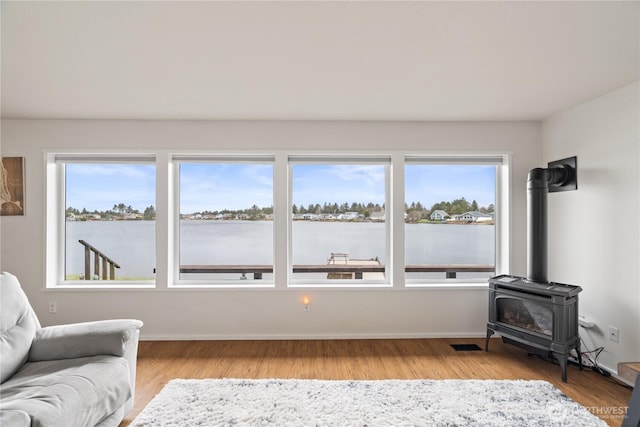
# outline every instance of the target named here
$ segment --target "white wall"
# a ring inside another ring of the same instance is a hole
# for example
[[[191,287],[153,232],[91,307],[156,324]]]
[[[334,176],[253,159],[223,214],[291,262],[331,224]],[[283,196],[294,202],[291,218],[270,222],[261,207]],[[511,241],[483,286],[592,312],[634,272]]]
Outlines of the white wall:
[[[544,163],[574,155],[578,156],[578,191],[550,194],[548,202],[549,234],[549,278],[554,281],[577,284],[583,287],[580,297],[580,312],[596,322],[598,329],[582,330],[581,335],[590,349],[600,346],[606,347],[599,360],[604,366],[614,371],[618,362],[640,360],[640,192],[640,105],[640,83],[635,83],[551,117],[542,123],[542,155]],[[618,327],[620,331],[619,344],[608,340],[609,325]]]
[[[206,150],[227,149],[250,150],[375,150],[458,151],[503,151],[512,153],[511,273],[524,276],[526,268],[526,173],[538,165],[540,157],[540,124],[532,122],[489,123],[349,122],[249,122],[169,121],[3,120],[1,155],[26,157],[26,217],[2,217],[0,221],[1,243],[0,268],[17,274],[44,325],[118,317],[135,317],[144,321],[143,339],[160,339],[342,337],[427,337],[484,336],[487,317],[487,288],[468,289],[384,289],[368,291],[342,290],[169,290],[44,290],[44,149],[165,149]],[[306,314],[302,310],[300,300],[302,293],[312,296],[312,310]],[[57,302],[58,314],[48,314],[48,301]]]

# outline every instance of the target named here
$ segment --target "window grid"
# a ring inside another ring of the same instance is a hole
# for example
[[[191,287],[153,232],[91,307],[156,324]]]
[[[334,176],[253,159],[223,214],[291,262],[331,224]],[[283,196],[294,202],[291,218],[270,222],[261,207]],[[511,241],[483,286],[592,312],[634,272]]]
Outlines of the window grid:
[[[64,254],[64,198],[65,179],[64,168],[65,163],[97,162],[101,161],[122,163],[155,161],[157,172],[158,216],[161,221],[155,225],[165,228],[155,232],[162,237],[156,244],[157,264],[166,259],[169,265],[160,268],[160,283],[142,282],[117,283],[118,287],[167,288],[264,288],[289,289],[302,287],[353,288],[365,289],[390,286],[396,289],[421,286],[432,287],[439,284],[446,286],[465,285],[463,281],[414,282],[405,278],[404,215],[404,166],[411,164],[496,164],[495,188],[496,198],[495,275],[505,271],[509,261],[508,247],[509,189],[509,156],[505,154],[491,154],[431,155],[427,153],[409,154],[398,152],[388,154],[353,153],[339,156],[323,153],[294,155],[284,152],[246,155],[210,153],[194,155],[159,152],[151,154],[101,153],[97,154],[47,153],[47,210],[46,218],[47,228],[46,285],[50,288],[70,286],[69,282],[64,280],[65,263]],[[179,181],[176,170],[181,162],[220,161],[226,160],[248,163],[270,161],[273,165],[273,280],[269,282],[253,283],[249,286],[231,283],[203,281],[199,283],[179,280],[179,257],[176,243],[179,238],[179,204],[178,189]],[[386,242],[385,281],[381,283],[335,283],[292,280],[291,273],[292,202],[291,181],[291,162],[311,163],[328,162],[355,164],[387,163],[385,177]],[[100,282],[95,288],[113,287],[116,283],[107,284]],[[162,173],[168,168],[170,173]]]
[[[289,287],[382,287],[390,287],[391,262],[390,222],[386,217],[383,224],[371,224],[383,229],[383,240],[382,259],[378,261],[378,254],[360,254],[353,257],[351,251],[333,250],[331,246],[325,248],[325,265],[322,265],[322,253],[316,255],[312,265],[297,262],[294,242],[298,240],[293,229],[295,225],[301,230],[307,221],[297,220],[292,210],[296,203],[295,168],[308,171],[315,167],[326,169],[329,176],[333,170],[354,176],[360,173],[374,172],[382,168],[384,175],[382,197],[377,203],[383,207],[385,212],[389,212],[391,173],[390,169],[391,155],[374,155],[309,156],[288,156],[288,170],[289,178],[287,184],[289,191],[288,216],[289,229],[287,282]],[[331,232],[332,225],[340,225],[343,221],[358,222],[352,226],[368,225],[352,212],[344,212],[344,205],[338,214],[324,211],[327,205],[322,205],[323,211],[317,225],[328,229],[317,236],[326,238],[326,233]],[[333,202],[337,204],[337,200],[331,200],[331,196],[325,195],[323,200],[315,199],[316,204]],[[343,190],[349,184],[348,180],[338,182],[339,189]],[[357,203],[357,200],[341,200],[345,198],[337,195],[338,201]],[[311,269],[309,273],[298,272],[303,268]],[[315,273],[317,277],[309,278],[304,276]],[[340,271],[330,271],[331,266],[340,269]],[[350,264],[362,264],[358,267],[354,267]],[[298,247],[304,246],[299,241]],[[333,240],[332,234],[328,240]],[[335,243],[339,248],[341,243]],[[384,272],[378,271],[383,267]],[[341,236],[337,236],[338,242]]]
[[[175,175],[175,233],[174,286],[204,285],[238,287],[273,287],[274,259],[273,253],[274,221],[273,181],[275,156],[259,156],[173,155]],[[256,192],[255,187],[269,180],[271,189],[266,202],[258,205],[247,195],[246,205],[234,205],[243,192],[234,186],[246,183],[248,179],[251,185],[244,189],[248,192]],[[224,230],[228,225],[252,229],[262,237],[239,245],[237,241],[244,240],[225,236]],[[197,180],[196,185],[205,184],[194,194],[189,187]],[[233,252],[238,260],[240,252],[244,258],[241,263],[234,259]],[[199,244],[194,244],[193,239],[199,240]]]
[[[47,182],[48,194],[47,213],[48,232],[47,253],[51,253],[50,248],[56,247],[56,259],[47,259],[47,283],[51,283],[51,278],[55,277],[55,283],[74,286],[87,286],[92,288],[149,286],[153,284],[156,260],[155,223],[149,222],[155,218],[156,194],[157,189],[155,156],[147,154],[119,154],[101,155],[72,153],[48,155]],[[141,232],[145,237],[138,241],[142,246],[130,245],[129,234],[139,220],[146,223]],[[125,202],[130,191],[141,193],[140,201],[147,203],[134,206]],[[112,206],[101,203],[108,192],[121,202]],[[137,257],[138,261],[133,269],[122,265],[122,258]],[[85,184],[87,173],[101,177],[91,182],[92,187]],[[94,223],[92,233],[82,229]],[[55,187],[54,191],[49,181],[54,181]],[[54,233],[55,239],[48,238]]]

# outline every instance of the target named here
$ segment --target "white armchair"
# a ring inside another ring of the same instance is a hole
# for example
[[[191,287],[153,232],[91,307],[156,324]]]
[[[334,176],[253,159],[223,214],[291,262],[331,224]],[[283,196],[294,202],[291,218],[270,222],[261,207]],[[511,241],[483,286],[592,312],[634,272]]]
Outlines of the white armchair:
[[[42,328],[16,277],[8,273],[0,273],[0,426],[88,426],[117,426],[133,406],[135,386],[137,350],[141,321],[130,319],[109,320],[47,327]]]

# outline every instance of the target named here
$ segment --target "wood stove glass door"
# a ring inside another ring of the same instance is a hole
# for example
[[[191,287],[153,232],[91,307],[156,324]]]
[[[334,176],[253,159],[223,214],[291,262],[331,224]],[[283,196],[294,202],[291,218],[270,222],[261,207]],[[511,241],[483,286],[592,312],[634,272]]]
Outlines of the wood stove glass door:
[[[497,313],[497,321],[515,327],[547,336],[552,338],[553,332],[553,312],[550,304],[523,298],[508,296],[498,296],[496,301]]]

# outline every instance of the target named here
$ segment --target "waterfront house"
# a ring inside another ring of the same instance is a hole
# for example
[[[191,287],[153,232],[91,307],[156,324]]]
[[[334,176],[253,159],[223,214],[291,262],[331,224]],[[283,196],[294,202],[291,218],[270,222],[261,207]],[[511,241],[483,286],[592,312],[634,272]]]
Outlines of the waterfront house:
[[[359,215],[357,212],[347,212],[337,215],[337,218],[338,220],[349,221],[353,220],[358,219]]]
[[[451,216],[445,211],[443,210],[434,210],[430,215],[430,219],[434,221],[441,221],[445,220]]]
[[[372,212],[369,217],[371,221],[385,221],[386,217],[385,211],[383,210],[381,211]]]
[[[488,222],[493,221],[493,215],[475,211],[469,211],[471,212],[466,212],[462,214],[456,215],[452,218],[456,221],[473,222]]]

